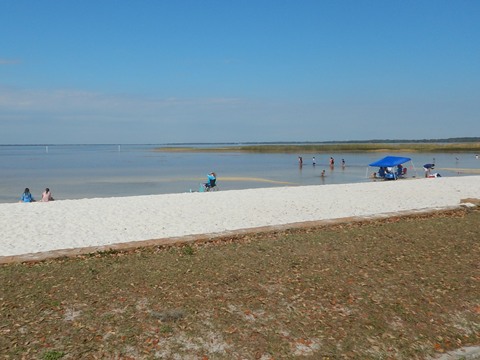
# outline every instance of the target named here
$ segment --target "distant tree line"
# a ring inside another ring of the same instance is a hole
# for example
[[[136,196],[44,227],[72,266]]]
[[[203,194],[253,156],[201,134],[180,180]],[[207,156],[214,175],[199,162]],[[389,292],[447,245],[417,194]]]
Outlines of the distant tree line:
[[[455,138],[433,139],[415,139],[417,140],[409,139],[378,139],[355,141],[356,140],[342,141],[335,141],[335,143],[461,143],[480,142],[480,137],[459,137]]]

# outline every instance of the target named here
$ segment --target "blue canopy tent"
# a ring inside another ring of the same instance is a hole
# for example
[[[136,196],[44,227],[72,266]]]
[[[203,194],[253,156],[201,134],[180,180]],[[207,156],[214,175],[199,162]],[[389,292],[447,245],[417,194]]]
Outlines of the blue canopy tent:
[[[387,156],[370,164],[369,163],[369,167],[379,167],[381,171],[378,172],[384,171],[384,173],[379,175],[381,178],[394,180],[404,175],[404,173],[400,171],[401,167],[397,172],[390,171],[390,172],[386,171],[385,173],[385,169],[392,169],[407,162],[412,162],[412,166],[415,171],[411,158],[403,157],[391,156]],[[368,167],[367,169],[367,175],[368,173]]]

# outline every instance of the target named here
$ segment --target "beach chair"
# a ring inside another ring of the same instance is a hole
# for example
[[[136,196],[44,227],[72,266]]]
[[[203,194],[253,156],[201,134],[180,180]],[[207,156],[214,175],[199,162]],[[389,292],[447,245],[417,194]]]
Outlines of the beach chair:
[[[385,172],[384,179],[387,180],[397,180],[397,174],[393,172],[387,172],[386,174]]]
[[[385,176],[385,169],[384,167],[380,167],[378,173],[378,174],[380,178],[384,178]]]
[[[210,179],[209,182],[205,183],[204,185],[205,191],[209,192],[210,191],[217,191],[218,189],[218,187],[216,183],[216,179]]]
[[[404,168],[399,166],[398,168],[397,166],[397,174],[396,174],[398,178],[403,176],[403,170]]]

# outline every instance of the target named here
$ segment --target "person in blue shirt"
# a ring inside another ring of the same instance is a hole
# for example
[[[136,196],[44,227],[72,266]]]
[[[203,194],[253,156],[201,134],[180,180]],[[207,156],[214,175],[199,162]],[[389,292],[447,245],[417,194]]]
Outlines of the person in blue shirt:
[[[208,182],[204,184],[204,185],[207,190],[207,191],[212,188],[216,186],[216,176],[215,172],[212,172],[207,175],[208,181]]]
[[[430,174],[432,169],[433,170],[435,166],[435,164],[431,163],[427,163],[429,164],[424,164],[423,166],[425,173],[425,177],[428,177]]]
[[[31,193],[30,192],[29,188],[25,188],[24,193],[22,194],[20,202],[28,203],[33,202],[35,201]]]

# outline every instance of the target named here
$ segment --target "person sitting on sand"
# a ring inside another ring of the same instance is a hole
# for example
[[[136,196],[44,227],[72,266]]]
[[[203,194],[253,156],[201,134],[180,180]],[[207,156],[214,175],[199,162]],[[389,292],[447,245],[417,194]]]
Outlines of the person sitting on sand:
[[[398,164],[400,165],[397,165],[397,174],[398,176],[402,176],[403,174],[403,168],[402,164]]]
[[[24,193],[22,194],[20,202],[28,203],[32,202],[36,202],[35,201],[31,193],[30,192],[29,188],[25,188]]]
[[[204,186],[207,190],[207,191],[212,188],[216,186],[216,173],[214,172],[212,172],[207,175],[208,181],[208,182],[204,184]]]
[[[41,201],[43,202],[47,202],[52,201],[54,200],[51,194],[51,192],[49,188],[46,188],[44,192],[42,193],[42,197]]]
[[[384,167],[380,167],[378,172],[378,176],[382,178],[386,177],[385,176],[386,170]]]

